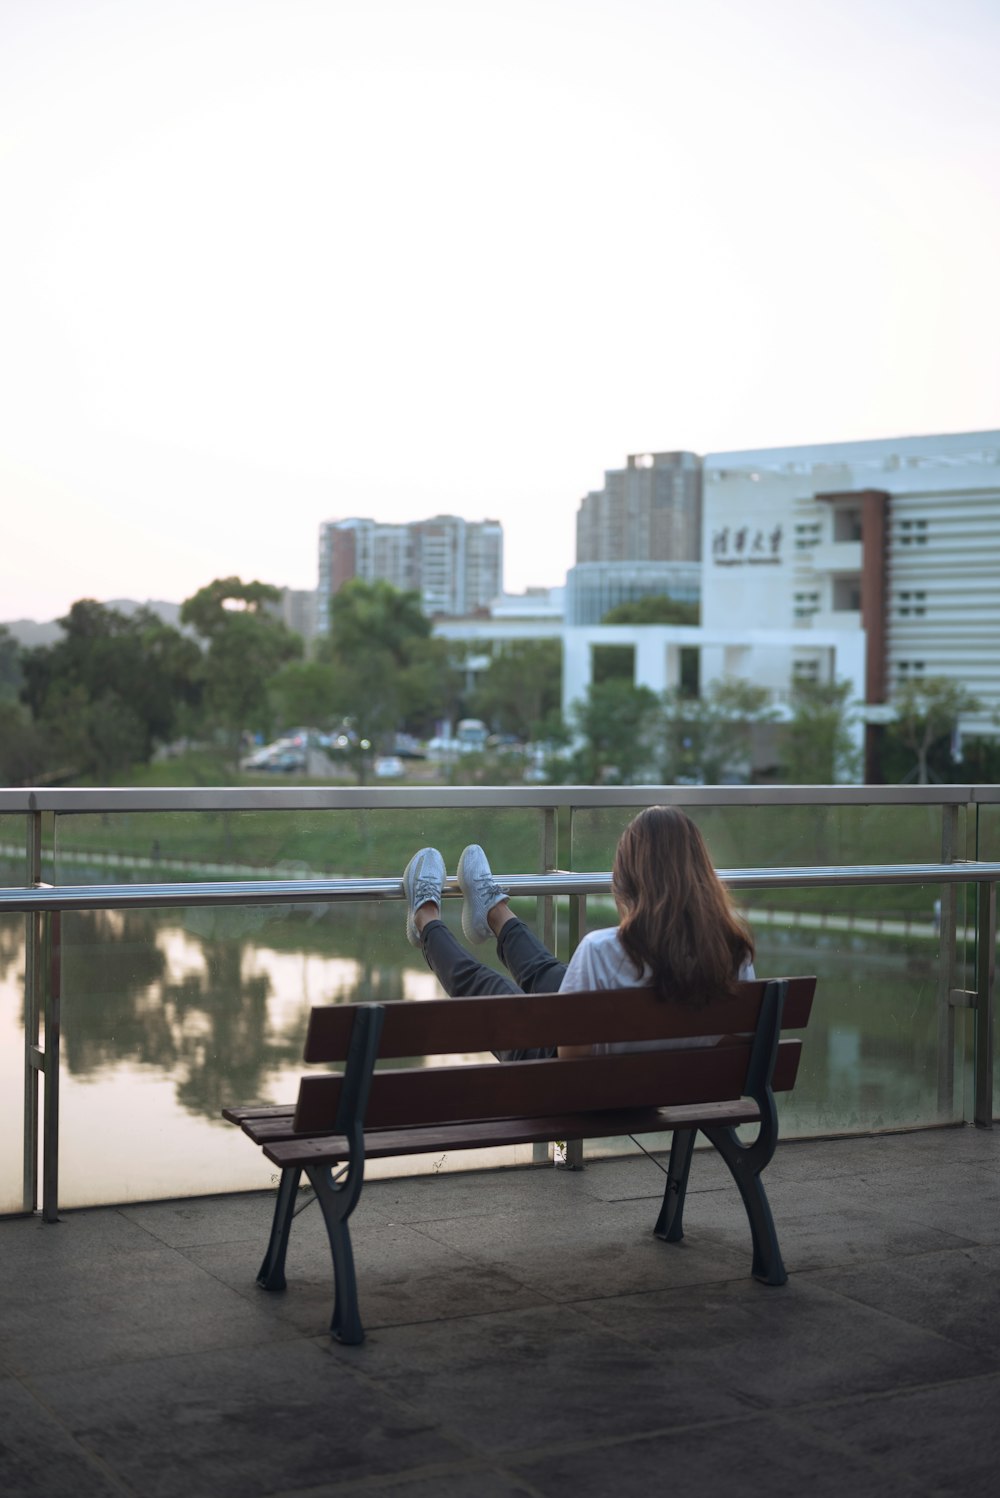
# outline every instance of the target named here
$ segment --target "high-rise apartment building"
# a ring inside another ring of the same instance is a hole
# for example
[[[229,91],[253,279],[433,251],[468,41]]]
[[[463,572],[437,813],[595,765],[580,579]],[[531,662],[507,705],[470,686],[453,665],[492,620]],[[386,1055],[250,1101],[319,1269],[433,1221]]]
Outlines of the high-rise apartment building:
[[[588,493],[578,511],[576,559],[578,564],[602,562],[696,562],[700,560],[701,533],[701,459],[691,452],[672,452],[630,455],[625,469],[606,471],[604,489]]]
[[[387,525],[362,517],[322,522],[319,537],[319,575],[317,595],[318,631],[328,631],[330,601],[347,580],[357,577],[367,581],[383,580],[400,589],[419,591],[425,612],[432,616],[465,616],[484,609],[502,592],[503,550],[502,526],[496,521],[469,522],[455,516],[443,515],[422,521]]]

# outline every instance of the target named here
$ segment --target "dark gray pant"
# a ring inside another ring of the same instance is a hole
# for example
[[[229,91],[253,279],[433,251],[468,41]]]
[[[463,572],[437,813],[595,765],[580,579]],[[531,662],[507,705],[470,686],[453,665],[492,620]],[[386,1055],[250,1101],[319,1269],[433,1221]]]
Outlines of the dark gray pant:
[[[454,998],[523,993],[545,993],[558,991],[567,965],[557,960],[527,925],[515,917],[504,925],[497,940],[497,954],[513,977],[509,977],[481,962],[465,949],[441,920],[430,921],[423,929],[421,941],[425,959],[447,993]],[[546,1058],[555,1055],[555,1047],[523,1049],[495,1052],[497,1058],[504,1061]]]

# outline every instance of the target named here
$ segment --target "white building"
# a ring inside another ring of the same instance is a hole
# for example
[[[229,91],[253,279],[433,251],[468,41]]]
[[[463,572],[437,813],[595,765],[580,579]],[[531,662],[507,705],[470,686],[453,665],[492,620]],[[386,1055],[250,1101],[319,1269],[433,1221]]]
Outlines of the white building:
[[[832,629],[864,631],[866,704],[888,704],[902,683],[923,677],[944,676],[960,683],[983,702],[983,710],[962,722],[963,732],[995,735],[1000,704],[1000,431],[792,447],[707,455],[704,466],[703,624],[708,630],[743,620],[759,627],[796,630],[796,640],[785,663],[741,660],[739,650],[703,652],[703,678],[733,666],[779,692],[796,674],[828,679],[834,667],[819,635]]]

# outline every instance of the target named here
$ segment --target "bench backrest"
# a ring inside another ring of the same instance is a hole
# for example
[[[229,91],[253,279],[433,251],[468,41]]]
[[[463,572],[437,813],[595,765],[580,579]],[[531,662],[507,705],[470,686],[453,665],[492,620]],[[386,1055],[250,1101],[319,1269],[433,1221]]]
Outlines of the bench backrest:
[[[662,1001],[652,990],[635,988],[481,998],[390,1002],[383,1005],[379,1059],[394,1060],[559,1045],[583,1046],[603,1043],[706,1039],[705,1047],[523,1062],[441,1065],[380,1070],[373,1076],[364,1119],[369,1128],[506,1118],[545,1117],[585,1111],[726,1101],[745,1095],[758,1023],[769,992],[773,1002],[776,981],[784,992],[780,1028],[793,1031],[807,1025],[815,989],[816,977],[741,982],[737,996],[717,999],[699,1008]],[[342,1062],[348,1055],[357,1006],[313,1007],[306,1040],[305,1061],[319,1063]],[[329,1131],[340,1101],[342,1076],[326,1073],[302,1078],[294,1125],[296,1133]],[[777,1092],[793,1087],[802,1044],[799,1039],[777,1038],[769,1086]]]

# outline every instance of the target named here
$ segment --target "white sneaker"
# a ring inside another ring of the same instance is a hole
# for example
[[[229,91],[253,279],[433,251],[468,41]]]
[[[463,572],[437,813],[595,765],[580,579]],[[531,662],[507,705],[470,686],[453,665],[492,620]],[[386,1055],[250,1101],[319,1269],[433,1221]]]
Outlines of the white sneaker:
[[[446,872],[444,861],[439,851],[431,846],[418,851],[409,862],[403,874],[403,887],[407,902],[406,934],[410,944],[421,947],[421,938],[415,923],[415,911],[425,903],[436,902],[440,911],[443,888]]]
[[[507,899],[507,892],[494,879],[485,851],[478,845],[469,845],[462,851],[457,870],[457,880],[464,896],[462,919],[463,931],[470,942],[481,943],[489,939],[493,934],[487,920],[488,912],[499,903]]]

